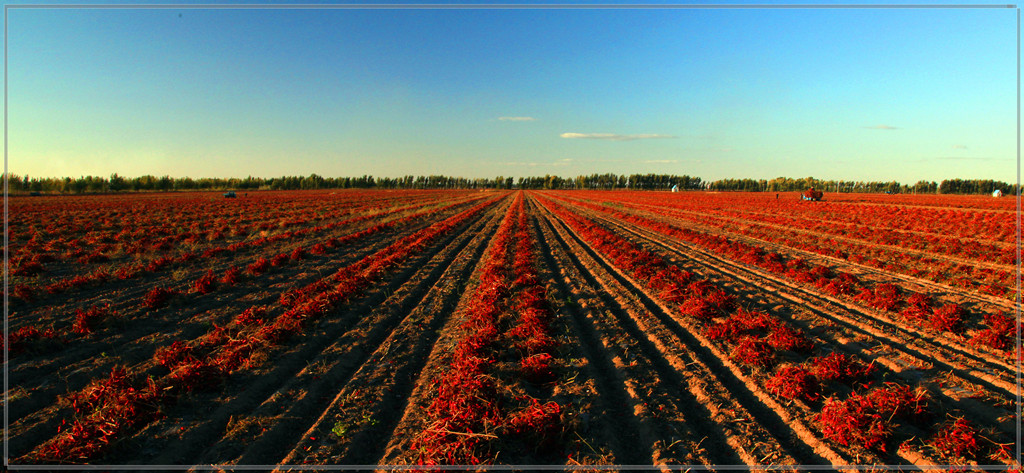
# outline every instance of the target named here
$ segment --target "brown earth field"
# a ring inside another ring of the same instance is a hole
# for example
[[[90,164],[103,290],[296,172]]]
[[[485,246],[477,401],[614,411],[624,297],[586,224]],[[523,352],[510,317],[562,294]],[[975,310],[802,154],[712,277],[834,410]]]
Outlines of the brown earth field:
[[[1006,265],[1006,250],[1019,245],[1014,201],[953,196],[826,195],[823,202],[800,201],[798,194],[625,191],[492,191],[376,190],[249,192],[229,200],[216,193],[11,197],[5,287],[5,461],[9,468],[82,465],[114,471],[144,469],[206,470],[403,469],[469,465],[472,469],[659,470],[939,469],[994,470],[1020,468],[1018,265]]]

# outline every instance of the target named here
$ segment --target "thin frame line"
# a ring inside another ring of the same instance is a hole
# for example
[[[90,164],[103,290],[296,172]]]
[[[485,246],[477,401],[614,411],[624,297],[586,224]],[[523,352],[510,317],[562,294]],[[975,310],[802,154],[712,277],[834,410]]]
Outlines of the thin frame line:
[[[1017,356],[1017,446],[1016,452],[1017,466],[1021,465],[1021,359],[1020,355],[1021,349],[1021,9],[1017,7],[1017,223],[1017,303],[1013,310],[1017,312],[1017,342],[1016,346]]]
[[[85,465],[12,465],[20,470],[40,471],[59,470],[61,466],[73,470],[103,470],[131,466],[133,470],[143,471],[156,470],[199,470],[203,471],[226,470],[322,470],[326,469],[365,470],[465,470],[469,469],[500,470],[519,470],[523,469],[538,470],[664,470],[754,470],[809,470],[824,471],[847,470],[903,470],[909,468],[924,470],[946,470],[954,467],[981,469],[991,471],[1008,470],[1016,465],[908,465],[763,465],[517,465],[495,464],[469,465],[312,465],[305,464],[257,465],[212,464],[188,465]]]
[[[9,310],[8,292],[9,284],[8,278],[9,262],[9,213],[8,182],[9,178],[8,163],[8,47],[8,22],[7,7],[5,4],[4,13],[4,98],[3,110],[4,120],[4,173],[3,178],[4,218],[3,227],[4,231],[3,240],[3,283],[4,287],[3,302],[4,315],[3,328],[4,343],[3,356],[4,404],[4,427],[3,431],[4,447],[4,460],[5,466],[9,466],[9,441],[8,437],[9,423],[9,372],[8,368],[9,354],[9,346],[6,342],[9,338],[8,316]]]
[[[558,9],[858,9],[979,9],[1016,8],[1017,50],[1017,264],[1017,330],[1018,354],[1021,346],[1021,265],[1020,114],[1020,8],[1015,4],[944,5],[940,4],[890,4],[886,5],[856,4],[825,5],[819,4],[750,5],[746,4],[702,5],[672,4],[541,4],[525,5],[503,4],[339,4],[335,5],[303,4],[240,4],[236,5],[214,4],[155,4],[151,5],[93,4],[5,5],[4,10],[4,174],[3,181],[4,209],[3,295],[4,313],[3,333],[6,341],[8,334],[8,268],[9,264],[8,211],[8,9],[201,9],[218,10],[241,9],[271,9],[394,10],[407,9],[482,10],[515,9],[529,10]],[[245,470],[282,469],[319,470],[334,468],[361,470],[392,469],[402,470],[423,469],[418,465],[120,465],[11,465],[9,457],[8,426],[8,345],[4,343],[4,466],[25,470],[94,470],[129,467],[134,470],[215,470],[228,469]],[[433,469],[456,470],[478,469],[482,467],[497,470],[530,469],[547,470],[610,469],[629,470],[692,469],[747,470],[758,469],[851,470],[881,469],[886,470],[903,470],[907,465],[613,465],[448,465],[428,467]],[[1021,357],[1017,356],[1017,465],[973,465],[974,468],[1005,470],[1021,464]],[[964,467],[965,465],[908,465],[926,470]]]
[[[141,5],[115,4],[52,4],[38,5],[16,4],[4,6],[8,8],[23,9],[134,9],[138,8],[151,9],[183,8],[194,9],[376,9],[383,10],[406,9],[434,9],[467,10],[502,9],[701,9],[974,9],[1017,8],[1016,4],[836,4],[661,4],[333,4],[207,4],[163,4]]]

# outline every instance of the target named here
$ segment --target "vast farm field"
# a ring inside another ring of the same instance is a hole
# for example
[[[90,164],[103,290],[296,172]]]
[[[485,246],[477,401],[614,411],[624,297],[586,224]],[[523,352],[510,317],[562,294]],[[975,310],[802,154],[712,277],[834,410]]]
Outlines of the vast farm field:
[[[825,202],[801,202],[795,193],[747,193],[571,191],[298,191],[241,193],[233,200],[214,193],[9,198],[9,233],[7,443],[11,464],[184,465],[389,465],[434,464],[589,465],[1007,465],[1014,463],[1017,436],[1016,209],[1013,198],[945,196],[827,194]]]

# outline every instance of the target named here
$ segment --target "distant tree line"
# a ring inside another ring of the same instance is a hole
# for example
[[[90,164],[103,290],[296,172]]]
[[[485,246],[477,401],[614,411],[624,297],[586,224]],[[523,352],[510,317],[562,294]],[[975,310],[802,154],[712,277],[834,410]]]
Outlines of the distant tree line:
[[[109,177],[95,176],[42,178],[11,174],[7,183],[11,193],[27,193],[31,192],[69,194],[153,191],[232,190],[360,189],[591,189],[669,190],[673,187],[683,190],[748,191],[776,192],[802,191],[812,187],[830,192],[975,194],[990,193],[998,189],[1009,195],[1014,194],[1015,185],[1001,181],[977,179],[972,180],[950,179],[937,183],[933,181],[919,181],[911,186],[894,181],[854,181],[780,177],[772,179],[725,179],[709,182],[687,175],[657,174],[640,174],[618,175],[613,173],[582,175],[569,178],[551,175],[527,177],[466,178],[441,175],[376,178],[367,174],[359,177],[323,177],[318,175],[265,178],[249,176],[245,178],[199,178],[144,175],[130,178],[113,173]]]
[[[700,190],[704,188],[704,184],[700,178],[686,175],[652,174],[644,174],[618,175],[611,173],[602,174],[580,175],[573,178],[565,178],[558,176],[546,175],[542,177],[533,177],[519,178],[516,188],[525,189],[615,189],[667,190],[676,185],[681,190]]]
[[[991,193],[996,190],[1000,190],[1006,194],[1015,194],[1014,190],[1016,186],[1002,181],[976,179],[972,180],[954,179],[949,179],[941,182],[938,187],[938,193],[947,194],[968,194]]]
[[[989,194],[996,190],[1000,190],[1009,196],[1014,194],[1015,185],[1002,181],[979,179],[970,180],[958,179],[949,179],[939,182],[922,180],[912,184],[903,184],[897,181],[866,181],[822,180],[811,177],[799,178],[778,177],[773,179],[724,179],[711,182],[707,185],[708,190],[727,191],[757,191],[770,192],[803,191],[811,187],[828,192],[858,193],[959,194]]]
[[[273,178],[248,177],[244,178],[199,178],[144,175],[130,178],[113,173],[110,177],[92,176],[53,178],[41,178],[13,174],[9,175],[8,190],[14,193],[33,192],[71,194],[137,191],[241,190],[269,189],[274,190],[369,188],[392,189],[641,189],[664,190],[676,185],[681,189],[703,189],[703,183],[699,177],[669,175],[641,174],[628,175],[604,174],[581,175],[574,178],[547,175],[540,177],[515,178],[503,176],[492,178],[466,178],[441,175],[373,178],[370,174],[359,177],[324,177],[314,174],[307,176],[285,176]]]

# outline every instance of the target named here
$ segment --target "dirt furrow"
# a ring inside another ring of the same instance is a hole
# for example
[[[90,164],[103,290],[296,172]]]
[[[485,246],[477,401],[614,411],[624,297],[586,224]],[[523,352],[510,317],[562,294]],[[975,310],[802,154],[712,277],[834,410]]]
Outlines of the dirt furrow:
[[[457,248],[435,258],[422,272],[431,271],[413,289],[403,288],[407,293],[401,300],[389,300],[373,312],[395,312],[394,307],[401,307],[401,320],[396,324],[399,315],[392,316],[383,324],[394,328],[387,336],[347,379],[329,383],[336,391],[328,406],[323,406],[301,423],[305,430],[298,436],[293,435],[280,443],[291,450],[269,455],[260,445],[263,439],[249,446],[237,464],[268,463],[294,464],[341,465],[373,465],[382,456],[388,434],[399,420],[398,416],[412,391],[413,381],[426,363],[427,355],[438,338],[439,332],[459,300],[467,281],[505,210],[503,206],[493,211],[485,224],[473,228],[461,235]],[[345,348],[347,340],[342,339],[328,350],[332,359]],[[370,329],[379,331],[380,319],[371,315],[364,324]],[[272,439],[268,448],[274,452]],[[397,291],[393,298],[400,299]]]
[[[867,240],[860,238],[816,231],[792,226],[770,223],[739,217],[726,217],[718,214],[699,212],[687,212],[701,217],[719,219],[739,225],[751,227],[758,226],[775,230],[781,233],[790,232],[816,239],[826,238],[855,247],[860,246],[871,248],[879,248],[890,252],[907,254],[922,258],[928,258],[947,261],[952,263],[1005,271],[1014,271],[1016,266],[975,259],[963,258],[946,253],[941,253]],[[743,235],[734,231],[717,227],[722,231],[734,235]],[[1009,244],[1007,248],[1013,248],[1013,244]],[[753,239],[758,238],[747,236]]]
[[[138,433],[135,437],[146,441],[151,451],[158,444],[162,453],[146,461],[152,464],[213,464],[272,465],[277,463],[308,428],[310,420],[325,409],[340,385],[344,385],[381,345],[420,300],[427,289],[470,242],[472,234],[487,226],[493,218],[480,216],[433,245],[431,249],[402,265],[402,269],[368,295],[340,310],[337,315],[320,319],[317,325],[310,328],[311,338],[289,347],[287,352],[276,355],[273,364],[227,381],[238,395],[214,394],[212,401],[221,405],[199,417],[193,414],[203,411],[199,406],[210,403],[209,396],[197,396],[174,414]],[[138,452],[129,452],[126,458],[145,457]]]
[[[315,268],[295,269],[292,280],[286,279],[287,274],[275,275],[272,279],[279,282],[254,293],[250,284],[239,284],[227,294],[212,294],[199,297],[206,300],[213,298],[220,299],[220,305],[173,306],[139,315],[135,323],[123,322],[107,328],[111,332],[123,327],[124,331],[104,337],[90,337],[80,344],[72,342],[66,350],[54,353],[53,358],[35,359],[24,364],[14,364],[10,372],[14,389],[30,394],[12,401],[10,407],[12,432],[18,435],[11,441],[12,451],[16,451],[23,442],[31,443],[39,435],[52,435],[58,423],[64,416],[60,414],[65,407],[60,404],[60,396],[80,390],[91,381],[106,374],[115,366],[128,366],[131,370],[157,373],[160,369],[152,358],[154,350],[181,339],[188,340],[202,335],[213,325],[224,326],[247,307],[275,303],[285,287],[300,287],[386,246],[403,235],[388,235],[387,239],[378,239],[370,245],[336,253],[322,262]]]
[[[874,267],[773,242],[712,226],[690,221],[686,223],[689,228],[706,233],[723,235],[729,238],[778,251],[797,255],[809,261],[817,260],[828,261],[830,265],[857,269],[846,272],[868,274],[891,279],[897,279],[903,282],[928,288],[933,291],[956,295],[968,299],[996,306],[1012,312],[1014,305],[1013,301],[945,284],[892,271],[887,271]],[[935,256],[959,264],[966,264],[993,268],[1008,271],[1016,271],[1017,267],[973,260],[965,260],[949,256],[940,255],[888,245],[865,243],[870,246],[885,247],[892,251],[922,254],[929,257]],[[647,218],[678,225],[679,221],[654,211],[631,209]],[[801,231],[802,230],[776,225],[772,227],[782,230]],[[833,237],[839,240],[861,241],[843,237]],[[703,216],[713,216],[715,215],[691,212]],[[818,235],[814,232],[803,231],[804,233]],[[653,209],[659,209],[655,206],[644,205]],[[757,223],[761,225],[769,224]]]
[[[19,442],[11,442],[12,457],[17,449],[29,449],[43,437],[52,436],[57,427],[57,422],[70,416],[70,408],[60,403],[55,403],[25,418],[26,425],[17,425],[22,430],[16,438]],[[166,421],[150,424],[144,431],[164,440],[176,437],[180,438],[189,435],[192,426],[209,423],[206,418],[213,406],[230,405],[234,402],[246,402],[246,397],[224,398],[211,394],[204,397],[197,395],[196,399],[202,398],[206,401],[191,405],[192,423],[180,426],[181,430],[174,432],[162,432],[155,430],[158,426],[166,425]],[[292,368],[286,363],[282,365],[266,366],[256,371],[234,375],[229,383],[244,386],[251,381],[255,387],[249,390],[270,389],[282,380],[275,379],[282,373]],[[152,352],[143,351],[134,364],[124,362],[129,360],[120,356],[115,358],[119,365],[127,365],[130,370],[143,376],[161,376],[166,373],[166,368],[156,365],[151,356]],[[128,450],[141,450],[139,458],[151,458],[159,452],[135,444],[129,439],[120,440],[118,447]],[[295,362],[296,357],[308,356],[306,345],[291,346],[288,352],[279,355]],[[227,324],[231,317],[241,311],[240,307],[237,311],[227,313],[223,320],[208,320],[204,323],[197,323],[200,333],[213,324]],[[287,287],[297,287],[286,281],[278,285],[271,298],[275,302],[278,295]],[[349,323],[348,319],[357,316],[352,314],[341,320],[336,319],[320,323],[331,326],[343,323]],[[306,277],[310,277],[314,280],[323,278],[332,272],[302,273]],[[358,251],[350,253],[349,256],[365,256],[368,252],[360,246]],[[392,233],[387,235],[386,241],[374,247],[379,250],[379,246],[393,243]],[[427,253],[434,254],[442,249],[435,242]],[[331,264],[331,272],[345,265],[339,264]],[[187,404],[189,400],[187,396],[178,401]],[[455,237],[454,234],[441,241],[448,241]],[[262,373],[273,369],[273,374]],[[399,238],[407,232],[403,232],[394,238]],[[136,431],[134,438],[140,438]],[[116,457],[118,453],[114,452],[110,454]],[[189,412],[188,408],[180,412]],[[423,256],[416,256],[419,261]],[[261,377],[256,372],[267,376]],[[346,258],[350,263],[352,258]],[[151,344],[149,350],[155,345]]]
[[[910,230],[886,225],[874,226],[853,221],[832,220],[818,215],[805,215],[793,213],[781,213],[763,212],[747,209],[742,211],[748,215],[769,218],[780,216],[817,223],[854,227],[859,226],[872,230],[880,230],[920,237],[949,237],[950,235],[942,231],[929,232],[917,230]],[[972,236],[956,236],[960,239],[1007,248],[1014,248],[1015,242],[990,239],[983,236],[976,235]],[[733,215],[741,218],[745,215],[737,211],[732,211]]]
[[[864,321],[872,319],[871,311],[839,301],[781,280],[768,273],[693,248],[651,231],[637,227],[621,225],[616,221],[595,216],[595,220],[626,235],[652,252],[673,255],[691,263],[689,269],[752,288],[744,297],[757,292],[765,294],[757,305],[759,309],[768,310],[794,324],[817,341],[819,345],[833,347],[874,361],[905,382],[926,384],[939,404],[982,425],[992,426],[1004,437],[1010,437],[1013,430],[1011,410],[1016,390],[1015,377],[1012,367],[992,365],[949,348],[949,339],[942,343],[925,339],[910,330],[891,323],[869,327],[864,326]],[[908,451],[905,461],[928,463]],[[791,311],[779,310],[786,305],[794,305]],[[994,368],[999,369],[1003,376],[998,375]],[[790,311],[793,316],[783,316]]]
[[[841,203],[860,205],[865,205],[889,207],[898,207],[920,208],[932,210],[941,210],[959,212],[965,212],[969,211],[973,212],[1010,213],[1017,213],[1015,209],[978,208],[952,206],[917,204],[903,203],[905,202],[895,203],[871,202],[864,201],[850,202],[843,202]]]
[[[911,358],[915,366],[934,365],[932,369],[940,371],[951,371],[969,380],[1000,391],[1009,396],[1016,396],[1015,367],[1003,359],[988,355],[948,337],[938,339],[932,334],[906,326],[891,319],[877,311],[846,302],[784,280],[765,271],[735,262],[642,228],[625,226],[611,219],[596,217],[606,225],[648,241],[684,257],[699,261],[706,271],[719,272],[753,287],[768,287],[768,292],[782,297],[853,331],[863,333],[875,341],[884,341],[888,348],[906,358]],[[891,366],[895,372],[906,371],[907,366],[899,366],[893,361],[886,361],[880,358],[879,362]],[[865,327],[865,323],[871,323],[872,327]]]
[[[117,269],[154,261],[162,257],[176,258],[185,253],[186,247],[176,248],[163,253],[128,256],[115,259],[92,268],[83,269],[81,265],[74,265],[65,277],[89,273],[95,269],[104,269],[111,275],[109,281],[92,283],[84,287],[68,289],[57,294],[46,294],[41,283],[40,292],[33,302],[18,301],[10,316],[13,323],[32,323],[41,317],[65,316],[74,312],[68,308],[80,307],[93,303],[91,293],[106,298],[115,293],[119,299],[125,297],[137,298],[156,285],[174,284],[183,281],[191,281],[212,268],[218,276],[232,264],[243,268],[261,255],[268,258],[278,253],[287,252],[312,240],[322,240],[355,232],[402,215],[417,212],[429,207],[444,205],[444,200],[419,204],[400,202],[392,207],[396,209],[415,207],[395,214],[383,216],[377,220],[351,222],[345,226],[319,230],[314,227],[333,223],[326,220],[317,219],[306,224],[279,228],[275,233],[258,232],[241,239],[218,240],[205,244],[196,244],[186,249],[195,255],[194,259],[184,262],[177,260],[168,267],[164,267],[156,271],[141,271],[128,280],[120,280],[113,276]],[[270,241],[255,247],[247,247],[210,257],[203,257],[203,251],[214,248],[228,248],[229,243],[238,243],[260,237],[272,238],[279,232],[312,232],[302,235],[303,239],[288,238],[280,241]],[[354,214],[345,214],[337,217],[340,222],[361,216]],[[70,320],[56,319],[54,325],[70,325]],[[381,208],[367,213],[387,212],[389,208]],[[225,260],[225,255],[231,255],[230,259]]]
[[[112,276],[108,282],[60,294],[61,302],[41,300],[31,304],[23,304],[10,314],[13,329],[25,324],[39,324],[42,320],[57,329],[70,327],[74,319],[74,309],[101,303],[111,303],[111,309],[118,312],[129,312],[138,308],[138,303],[146,293],[155,287],[173,288],[187,292],[189,284],[211,269],[220,278],[229,267],[234,266],[242,270],[261,257],[269,259],[280,253],[290,253],[297,248],[309,249],[315,243],[359,232],[375,225],[401,218],[407,215],[423,212],[426,208],[416,208],[366,221],[354,222],[350,224],[281,241],[273,241],[257,247],[245,248],[211,257],[204,257],[197,253],[194,259],[184,263],[178,262],[156,271],[144,271],[127,280],[119,280]],[[430,224],[427,220],[439,218],[442,213],[421,219],[402,231]],[[454,213],[472,203],[468,201],[448,211],[444,215]],[[277,268],[277,272],[294,268],[297,273],[303,268],[287,264],[285,268]],[[443,207],[446,202],[436,202],[427,207]],[[274,283],[261,283],[267,286]]]
[[[555,216],[548,216],[558,239],[572,251],[573,259],[593,275],[593,282],[602,288],[607,303],[620,306],[622,315],[616,314],[635,340],[643,341],[644,351],[652,364],[657,367],[659,374],[681,388],[680,395],[689,392],[691,399],[680,401],[689,413],[699,413],[686,420],[710,437],[719,431],[725,437],[724,442],[747,465],[846,464],[840,455],[820,442],[801,421],[793,418],[745,375],[723,354],[686,322],[675,318],[671,310],[653,298],[642,287],[596,251],[567,225]]]
[[[455,230],[422,254],[402,264],[401,269],[385,282],[381,282],[370,294],[347,304],[336,316],[323,318],[310,332],[314,334],[310,340],[290,346],[288,352],[274,357],[273,365],[246,375],[246,380],[231,381],[232,386],[253,385],[202,419],[191,418],[187,415],[174,419],[193,431],[180,440],[185,443],[179,447],[165,447],[163,453],[152,462],[159,464],[176,464],[192,462],[207,464],[270,465],[277,463],[286,455],[288,448],[308,426],[308,419],[323,411],[340,384],[344,384],[392,332],[397,324],[415,306],[430,283],[471,241],[466,235],[485,226],[489,220],[481,216]],[[201,422],[205,432],[195,432],[197,421]],[[153,438],[157,435],[141,433],[139,438]],[[186,408],[183,413],[194,413]]]
[[[119,318],[107,327],[89,336],[71,341],[65,348],[54,352],[52,357],[35,356],[30,359],[13,359],[9,372],[11,385],[32,395],[14,400],[9,407],[12,428],[16,428],[24,418],[37,410],[53,406],[60,394],[79,390],[91,380],[108,372],[115,365],[129,365],[136,369],[151,369],[153,365],[151,358],[154,349],[168,344],[177,339],[191,339],[207,331],[212,324],[225,325],[238,313],[248,307],[276,302],[279,292],[288,287],[300,287],[364,257],[429,224],[425,222],[394,232],[379,234],[355,247],[341,247],[325,257],[310,255],[301,264],[282,266],[271,272],[229,287],[223,287],[207,295],[189,294],[184,296],[189,302],[173,301],[170,307],[156,310],[138,309]],[[48,411],[37,413],[44,417],[51,417]],[[253,287],[261,287],[261,291],[253,291]],[[129,301],[123,304],[134,305]]]
[[[604,315],[608,310],[591,285],[583,286],[582,281],[586,276],[569,259],[567,250],[552,234],[551,226],[544,218],[534,215],[532,225],[543,254],[550,295],[557,300],[567,302],[558,306],[561,319],[569,321],[572,343],[586,360],[583,370],[598,395],[595,405],[584,411],[587,416],[574,420],[588,431],[591,423],[600,425],[603,443],[610,445],[614,457],[609,460],[619,464],[648,464],[654,459],[652,448],[656,440],[655,426],[636,418],[635,411],[643,403],[633,386],[642,385],[635,375],[628,375],[621,362],[627,354],[606,335],[599,333],[591,319]],[[530,206],[537,210],[535,201]]]

